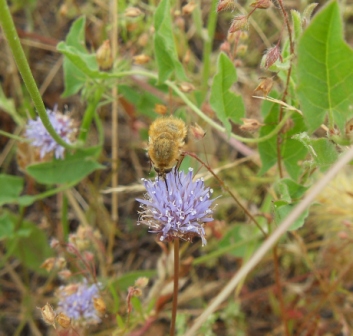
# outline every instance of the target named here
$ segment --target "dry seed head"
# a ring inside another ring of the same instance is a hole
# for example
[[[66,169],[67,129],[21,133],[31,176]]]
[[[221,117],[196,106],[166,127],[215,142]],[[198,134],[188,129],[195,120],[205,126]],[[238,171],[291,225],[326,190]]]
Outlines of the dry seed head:
[[[141,10],[139,8],[133,7],[129,7],[128,9],[127,7],[124,13],[124,16],[130,18],[135,18],[141,16],[143,14]]]
[[[189,63],[190,61],[191,56],[191,52],[190,49],[188,49],[185,54],[183,58],[183,64],[185,64],[185,65]]]
[[[135,286],[142,288],[145,288],[147,285],[149,281],[150,280],[146,277],[142,277],[138,278],[135,282]]]
[[[206,133],[201,126],[196,123],[195,124],[195,125],[190,126],[190,132],[193,137],[197,140],[203,139],[206,134]]]
[[[273,86],[274,80],[273,82],[273,78],[262,78],[262,80],[259,84],[254,91],[254,92],[259,91],[263,92],[264,96],[267,96],[268,94],[271,90]]]
[[[145,32],[144,33],[139,36],[141,37],[139,37],[137,42],[139,46],[145,47],[148,43],[150,39],[149,34]]]
[[[61,327],[65,329],[70,327],[71,323],[71,318],[70,318],[62,312],[60,312],[56,317],[56,321]]]
[[[93,303],[94,307],[98,313],[103,314],[104,314],[106,310],[106,306],[105,303],[101,297],[94,297],[93,299]]]
[[[219,0],[216,11],[219,12],[226,10],[234,10],[235,6],[235,1],[233,0]]]
[[[251,132],[258,130],[264,124],[261,124],[258,120],[254,119],[241,118],[244,124],[241,126],[240,127],[241,130],[243,130]]]
[[[195,1],[190,1],[189,3],[182,7],[182,14],[185,15],[189,15],[193,12],[197,5],[197,4],[193,2]]]
[[[142,65],[148,63],[151,59],[150,57],[144,54],[139,54],[141,55],[137,55],[133,57],[134,64]]]
[[[236,52],[239,56],[243,56],[246,52],[248,48],[247,45],[241,44],[240,44],[237,49]]]
[[[257,0],[251,4],[250,5],[250,6],[255,8],[258,9],[268,9],[271,5],[271,1],[269,0]]]
[[[58,273],[58,277],[59,275],[60,279],[65,280],[69,279],[72,275],[72,272],[70,270],[66,269],[63,270],[59,272]]]
[[[180,90],[185,93],[189,93],[195,90],[194,84],[193,86],[191,83],[184,82],[179,85]]]
[[[235,16],[228,31],[229,33],[233,33],[237,31],[246,30],[248,29],[248,16],[246,15],[238,15],[240,16]]]
[[[155,104],[154,110],[157,114],[161,115],[165,115],[167,112],[167,107],[165,105],[161,104]]]
[[[113,62],[112,52],[109,39],[103,42],[103,43],[98,49],[96,53],[96,57],[98,65],[101,70],[108,70],[112,68]]]
[[[53,269],[55,263],[55,259],[54,257],[46,259],[41,265],[40,268],[42,268],[49,272]]]
[[[41,310],[42,317],[45,323],[46,323],[53,326],[56,330],[55,321],[56,315],[53,309],[49,303],[46,304],[46,305],[41,308],[37,308]]]

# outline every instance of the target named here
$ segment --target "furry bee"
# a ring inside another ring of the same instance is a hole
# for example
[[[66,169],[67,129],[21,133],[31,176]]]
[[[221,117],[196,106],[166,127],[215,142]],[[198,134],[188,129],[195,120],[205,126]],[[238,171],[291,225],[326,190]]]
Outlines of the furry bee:
[[[181,150],[185,144],[187,133],[187,128],[184,121],[173,116],[166,117],[161,117],[155,120],[151,125],[149,129],[149,133],[148,154],[155,171],[156,171],[159,176],[165,179],[165,175],[171,171],[176,164],[180,164],[181,160]]]

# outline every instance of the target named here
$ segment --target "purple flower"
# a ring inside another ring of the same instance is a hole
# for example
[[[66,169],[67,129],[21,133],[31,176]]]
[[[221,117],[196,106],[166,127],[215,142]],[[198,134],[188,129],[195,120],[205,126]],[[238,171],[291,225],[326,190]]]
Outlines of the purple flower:
[[[29,120],[26,128],[25,135],[27,138],[31,140],[31,145],[40,149],[40,158],[42,158],[47,154],[53,152],[57,159],[64,157],[65,148],[60,145],[59,146],[48,132],[44,126],[41,119],[38,117],[34,120]],[[56,108],[54,111],[48,110],[47,111],[50,122],[55,130],[66,143],[71,143],[70,140],[76,131],[73,126],[73,121],[69,117],[58,112],[57,113]]]
[[[140,216],[137,224],[143,224],[148,225],[152,232],[158,233],[160,241],[171,241],[175,238],[179,238],[189,241],[196,236],[201,237],[203,246],[206,244],[205,233],[203,226],[206,222],[214,221],[212,217],[213,212],[211,205],[214,200],[210,200],[210,195],[214,190],[205,187],[202,178],[192,182],[193,174],[193,169],[189,168],[188,174],[174,170],[166,175],[166,179],[157,179],[154,181],[142,179],[147,191],[144,199],[137,199],[141,204],[142,211],[139,212]]]
[[[96,309],[94,303],[94,299],[101,298],[99,293],[101,285],[100,283],[91,285],[88,285],[86,280],[82,281],[84,282],[72,284],[65,286],[61,286],[58,290],[57,295],[59,299],[58,307],[60,312],[62,312],[70,318],[71,318],[74,323],[82,325],[96,324],[101,322],[100,313]]]

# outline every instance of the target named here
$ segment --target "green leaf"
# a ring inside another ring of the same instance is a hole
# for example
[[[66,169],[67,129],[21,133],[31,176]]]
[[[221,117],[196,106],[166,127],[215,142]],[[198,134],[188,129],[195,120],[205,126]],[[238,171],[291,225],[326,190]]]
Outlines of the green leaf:
[[[236,81],[237,77],[236,70],[231,60],[223,53],[221,53],[218,58],[217,69],[217,73],[214,78],[211,89],[210,104],[225,127],[228,134],[229,135],[231,131],[231,126],[229,119],[237,123],[241,123],[241,119],[244,115],[245,110],[243,101],[240,95],[237,95],[229,91],[229,90]]]
[[[286,201],[287,203],[291,203],[293,201],[300,199],[304,194],[308,188],[297,183],[290,179],[284,178],[286,179],[281,179],[276,185],[276,189],[277,189],[280,195],[280,199]]]
[[[292,137],[302,142],[307,148],[310,154],[315,165],[321,168],[322,172],[326,170],[338,159],[338,154],[335,146],[332,142],[325,138],[315,139],[310,138],[307,133],[301,133]]]
[[[41,163],[28,166],[26,170],[28,174],[34,178],[37,182],[45,184],[57,184],[70,183],[81,180],[94,171],[98,169],[102,169],[105,167],[96,162],[95,158],[102,148],[98,147],[93,147],[91,148],[82,150],[78,150],[73,154],[67,154],[64,160],[54,160],[50,162]]]
[[[1,188],[0,197],[0,206],[6,204],[18,202],[17,201],[23,188],[24,182],[22,178],[20,177],[9,175],[1,174],[0,177],[0,184]]]
[[[299,12],[295,10],[291,10],[291,13],[294,31],[294,37],[296,41],[298,40],[302,33],[302,21],[301,16]]]
[[[303,113],[310,132],[318,128],[324,121],[327,113],[330,120],[343,129],[345,122],[353,116],[353,110],[351,107],[353,103],[353,50],[343,41],[342,22],[337,1],[332,1],[322,10],[315,16],[310,25],[303,34],[298,46],[298,93],[301,104],[301,109]]]
[[[292,119],[294,124],[292,128],[282,135],[281,148],[281,157],[283,161],[283,164],[291,178],[297,179],[300,173],[301,168],[297,163],[306,157],[307,151],[305,147],[298,141],[292,138],[293,135],[306,129],[302,116],[298,114],[293,114]],[[262,164],[259,174],[261,175],[268,171],[273,166],[277,163],[277,137],[275,136],[266,141],[259,143],[258,147]],[[263,107],[262,114],[266,116],[264,121],[266,125],[261,128],[260,133],[260,137],[267,135],[277,126],[279,115],[279,106],[280,105],[268,102],[264,102]]]
[[[5,213],[0,216],[0,241],[7,238],[11,237],[13,234],[14,226],[12,221],[7,213]]]
[[[280,201],[278,202],[274,202],[275,216],[275,220],[277,224],[280,224],[291,212],[295,207],[298,203],[288,204],[282,204],[285,202]],[[290,225],[289,231],[296,230],[304,225],[305,220],[309,214],[309,210],[307,208],[294,222],[291,226]]]
[[[154,46],[155,56],[157,64],[159,77],[159,82],[165,82],[169,78],[173,71],[175,71],[176,77],[180,80],[187,80],[182,64],[179,61],[174,40],[172,28],[172,22],[170,10],[170,0],[161,0],[154,15],[154,26],[155,30],[154,39]]]
[[[64,73],[65,90],[62,97],[67,97],[77,93],[85,84],[88,78],[93,79],[104,79],[109,78],[109,73],[100,72],[95,55],[87,52],[85,45],[85,17],[79,17],[72,25],[68,34],[65,42],[60,42],[57,46],[58,51],[65,55],[63,67]]]
[[[44,260],[52,256],[53,252],[49,246],[47,237],[44,232],[39,229],[36,224],[26,221],[22,223],[22,224],[20,229],[15,233],[15,237],[11,239],[7,239],[6,244],[6,248],[12,251],[12,255],[16,257],[27,267],[39,273],[45,274],[46,272],[44,270],[40,269],[40,265],[44,262]],[[19,219],[15,216],[10,216],[13,222]]]

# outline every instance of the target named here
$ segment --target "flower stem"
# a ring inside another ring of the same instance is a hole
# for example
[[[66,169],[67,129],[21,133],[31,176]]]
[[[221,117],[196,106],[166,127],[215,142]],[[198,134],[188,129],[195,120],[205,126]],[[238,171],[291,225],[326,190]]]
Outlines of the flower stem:
[[[172,314],[170,330],[170,336],[174,336],[175,334],[175,327],[177,311],[178,292],[179,278],[179,238],[174,239],[174,282],[173,299]]]
[[[39,116],[42,121],[45,128],[57,143],[67,149],[76,149],[78,145],[67,144],[56,132],[51,124],[39,91],[32,74],[20,41],[6,0],[0,0],[0,23],[7,40],[13,56],[15,60],[20,73],[36,109]]]

